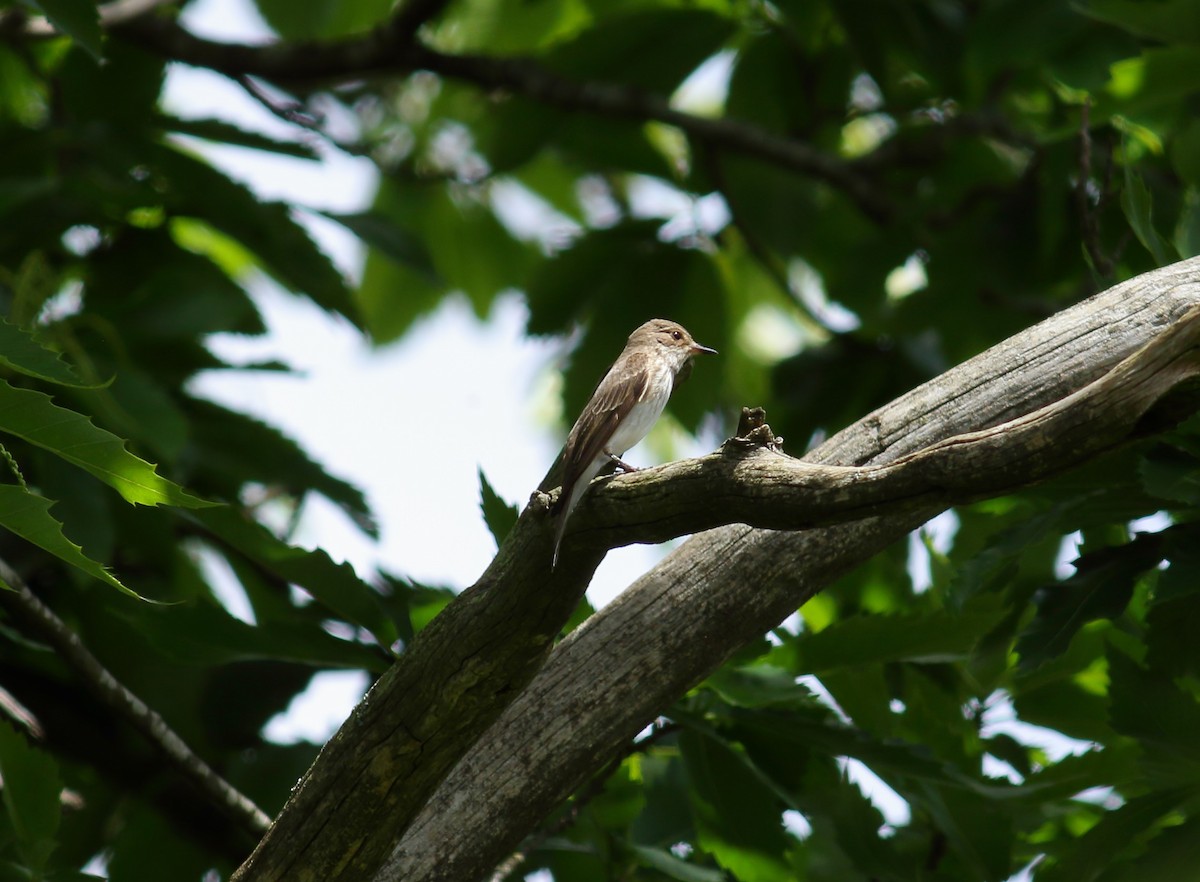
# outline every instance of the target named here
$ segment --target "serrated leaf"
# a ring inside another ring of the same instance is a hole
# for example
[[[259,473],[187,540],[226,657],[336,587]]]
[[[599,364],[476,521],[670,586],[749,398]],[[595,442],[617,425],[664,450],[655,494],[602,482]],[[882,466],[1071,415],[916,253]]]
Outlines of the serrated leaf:
[[[796,645],[801,653],[801,663],[804,669],[814,673],[838,667],[896,661],[928,662],[958,660],[967,656],[979,640],[1008,613],[1003,601],[998,595],[984,594],[969,600],[960,613],[946,609],[888,615],[858,615],[835,623],[816,634],[806,633],[797,638]]]
[[[324,309],[339,313],[354,323],[358,323],[357,311],[344,278],[329,258],[293,218],[290,207],[282,203],[259,200],[251,191],[200,159],[164,146],[153,151],[148,157],[165,180],[169,180],[168,206],[173,213],[198,218],[230,237],[255,254],[263,268],[291,290],[304,293]]]
[[[103,566],[85,555],[81,547],[71,542],[63,533],[62,524],[48,513],[53,502],[14,485],[0,485],[0,526],[95,578],[112,586],[131,596],[145,599],[121,583]]]
[[[1076,840],[1047,868],[1039,872],[1038,878],[1047,882],[1091,882],[1112,865],[1125,850],[1129,849],[1169,812],[1179,805],[1185,794],[1179,791],[1159,791],[1136,797],[1115,810],[1105,813],[1098,823]]]
[[[519,516],[518,508],[504,501],[489,483],[482,469],[478,468],[478,474],[480,483],[481,501],[481,508],[485,522],[499,549],[515,524]]]
[[[198,510],[190,513],[189,517],[228,545],[285,581],[298,585],[345,620],[368,630],[383,647],[389,648],[399,637],[395,625],[385,613],[376,592],[358,577],[350,563],[336,564],[324,550],[307,550],[291,546],[274,536],[262,526],[231,507]]]
[[[73,368],[58,353],[43,346],[27,331],[0,318],[0,365],[34,378],[66,386],[83,387],[87,385],[75,373]]]
[[[411,269],[432,284],[442,283],[423,240],[415,235],[381,212],[366,211],[352,214],[343,214],[324,212],[325,216],[340,223],[370,246],[394,261]]]
[[[378,538],[378,528],[362,490],[346,481],[331,475],[305,452],[298,443],[277,428],[251,416],[199,399],[193,399],[188,406],[193,441],[206,470],[220,478],[218,494],[224,492],[233,495],[244,482],[257,482],[284,488],[290,493],[300,495],[311,489],[332,501],[364,534]]]
[[[62,809],[60,798],[62,786],[57,764],[50,755],[34,748],[6,722],[0,722],[0,778],[3,782],[2,797],[18,850],[34,879],[39,879],[56,844]]]
[[[1079,558],[1075,563],[1076,573],[1066,580],[1040,589],[1034,599],[1038,612],[1018,640],[1016,650],[1021,658],[1020,667],[1025,670],[1033,669],[1064,653],[1077,632],[1088,622],[1101,618],[1112,618],[1120,614],[1129,603],[1137,579],[1163,558],[1164,534],[1139,534],[1138,538],[1123,546],[1102,549]]]
[[[782,825],[782,805],[774,794],[721,739],[688,729],[680,735],[679,745],[693,787],[691,795],[697,823],[698,843],[738,879],[747,882],[773,882],[791,877],[782,854],[790,844]]]
[[[332,636],[321,628],[318,622],[294,615],[289,619],[264,620],[253,626],[237,620],[210,601],[175,605],[128,607],[118,613],[132,622],[151,644],[166,658],[190,665],[205,664],[216,665],[249,660],[272,659],[326,668],[366,669],[381,673],[388,663],[375,648]]]
[[[218,505],[188,494],[183,488],[158,474],[153,465],[128,452],[122,439],[94,425],[88,417],[54,404],[50,397],[40,392],[17,388],[0,379],[0,431],[12,434],[49,451],[87,471],[116,490],[130,503],[148,505],[167,504],[192,508]]]
[[[102,61],[102,35],[97,4],[92,0],[23,0],[26,5],[42,13],[56,28],[69,36],[85,49],[97,61]]]

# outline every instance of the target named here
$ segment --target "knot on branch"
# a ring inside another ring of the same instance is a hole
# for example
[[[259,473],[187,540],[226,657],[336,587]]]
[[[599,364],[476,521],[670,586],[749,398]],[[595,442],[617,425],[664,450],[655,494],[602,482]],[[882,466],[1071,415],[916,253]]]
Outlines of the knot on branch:
[[[765,409],[761,407],[743,407],[735,435],[724,442],[721,448],[721,453],[743,452],[750,449],[763,448],[777,452],[782,452],[783,436],[775,436],[765,419]]]

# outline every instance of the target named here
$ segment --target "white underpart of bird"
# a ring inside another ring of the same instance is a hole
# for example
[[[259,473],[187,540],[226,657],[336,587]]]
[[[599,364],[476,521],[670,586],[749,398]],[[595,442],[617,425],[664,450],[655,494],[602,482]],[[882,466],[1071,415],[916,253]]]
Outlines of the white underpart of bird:
[[[644,439],[660,417],[681,374],[697,353],[715,353],[713,349],[697,344],[682,326],[666,320],[656,319],[643,324],[630,335],[625,348],[601,381],[571,431],[564,449],[564,475],[562,492],[554,508],[558,517],[551,568],[556,566],[568,519],[593,480],[605,466]]]

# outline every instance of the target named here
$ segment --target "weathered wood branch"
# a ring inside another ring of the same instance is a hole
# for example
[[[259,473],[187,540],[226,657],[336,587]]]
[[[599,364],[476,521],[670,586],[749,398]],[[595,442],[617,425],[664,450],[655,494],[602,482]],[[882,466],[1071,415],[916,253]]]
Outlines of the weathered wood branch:
[[[944,507],[1014,490],[1070,468],[1129,439],[1143,416],[1167,393],[1200,371],[1200,311],[1197,307],[1098,379],[1076,392],[1016,419],[974,432],[953,436],[886,464],[854,467],[809,463],[763,446],[745,446],[727,442],[720,452],[614,477],[593,492],[588,505],[577,513],[571,538],[605,550],[634,542],[657,542],[735,522],[775,530],[797,530],[879,516],[894,517],[933,505]]]
[[[797,532],[777,532],[742,526],[719,527],[694,537],[556,647],[545,666],[445,780],[408,829],[376,880],[470,880],[488,873],[544,817],[671,702],[718,667],[734,650],[777,624],[821,588],[946,507],[948,499],[933,496],[895,514]],[[1006,456],[1005,434],[987,431],[1007,423],[1013,439],[1060,419],[1065,435],[1086,446],[1089,432],[1109,435],[1108,445],[1119,443],[1121,432],[1138,434],[1144,407],[1193,371],[1195,309],[1200,303],[1200,259],[1192,259],[1130,280],[1048,319],[896,400],[830,439],[804,459],[829,465],[892,464],[913,453],[943,463],[932,474],[970,498],[956,448],[974,446],[973,432],[988,440],[997,463]],[[602,510],[625,492],[645,492],[655,474],[619,478],[597,488],[576,515],[580,550],[614,525]],[[1048,435],[1025,450],[1031,459],[1012,487],[1033,479],[1053,460],[1065,467]],[[982,479],[987,493],[1002,493],[1003,467]],[[1126,428],[1112,433],[1108,413]],[[626,518],[642,521],[643,512],[628,510]]]

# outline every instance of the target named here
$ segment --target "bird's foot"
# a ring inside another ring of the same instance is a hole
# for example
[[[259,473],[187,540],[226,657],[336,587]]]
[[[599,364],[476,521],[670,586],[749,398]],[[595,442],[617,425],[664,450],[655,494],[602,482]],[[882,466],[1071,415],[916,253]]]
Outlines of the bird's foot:
[[[637,471],[637,468],[626,463],[617,456],[607,451],[606,454],[614,464],[624,472],[632,472]]]

